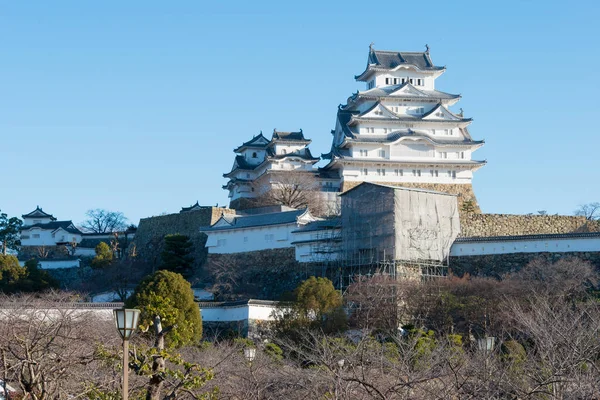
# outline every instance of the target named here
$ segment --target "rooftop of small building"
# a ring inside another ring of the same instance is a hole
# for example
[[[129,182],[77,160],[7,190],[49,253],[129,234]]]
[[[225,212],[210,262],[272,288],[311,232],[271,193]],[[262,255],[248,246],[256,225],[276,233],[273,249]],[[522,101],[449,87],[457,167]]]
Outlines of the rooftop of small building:
[[[22,218],[50,218],[53,220],[57,220],[54,216],[43,211],[41,207],[37,206],[36,205],[36,209],[31,212],[27,214],[22,215]]]
[[[201,231],[215,231],[235,229],[257,227],[261,226],[289,224],[297,222],[299,218],[308,213],[308,209],[301,209],[299,210],[286,211],[253,215],[224,215],[214,224],[210,227],[201,229]],[[221,226],[215,226],[222,221],[224,221],[229,225]]]
[[[53,231],[58,229],[62,229],[70,233],[77,234],[81,235],[83,233],[77,228],[76,228],[71,220],[66,221],[54,221],[47,223],[40,223],[29,225],[23,226],[20,231],[25,231],[30,230],[34,228],[37,228],[45,230],[51,230]]]

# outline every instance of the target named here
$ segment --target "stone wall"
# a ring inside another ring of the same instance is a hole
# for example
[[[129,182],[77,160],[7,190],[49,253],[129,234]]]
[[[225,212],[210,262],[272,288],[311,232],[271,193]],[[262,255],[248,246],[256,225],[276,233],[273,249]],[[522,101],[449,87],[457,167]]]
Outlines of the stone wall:
[[[471,200],[475,213],[480,213],[481,211],[471,184],[445,184],[423,183],[409,183],[387,182],[374,182],[377,183],[393,186],[399,186],[409,188],[416,188],[435,191],[457,195],[459,210],[461,210],[462,206],[465,201]],[[342,191],[344,192],[357,186],[363,182],[352,182],[344,181],[342,187]]]
[[[207,207],[202,209],[183,213],[178,213],[146,218],[141,219],[135,236],[129,248],[130,255],[134,248],[137,254],[137,258],[153,265],[158,265],[160,262],[160,254],[162,250],[165,236],[171,234],[180,234],[189,236],[194,248],[195,267],[198,268],[202,265],[206,258],[206,235],[199,232],[199,228],[208,226],[214,223],[220,218],[222,214],[234,214],[235,210],[227,208],[213,207]]]
[[[233,254],[209,254],[206,262],[202,269],[203,285],[213,287],[216,298],[220,300],[229,300],[243,298],[278,300],[283,294],[294,290],[298,284],[307,277],[306,266],[295,261],[294,248],[265,250]]]
[[[43,259],[63,259],[69,256],[69,252],[66,246],[61,245],[59,246],[22,246],[19,250],[18,259],[26,261],[32,258]]]
[[[449,266],[453,274],[461,276],[467,273],[473,276],[489,276],[499,278],[508,273],[516,272],[535,259],[541,259],[553,263],[562,258],[577,258],[586,261],[588,261],[600,271],[600,252],[573,252],[555,253],[546,252],[542,253],[521,253],[489,255],[450,257]]]
[[[600,225],[598,221],[587,221],[585,217],[552,215],[521,215],[499,214],[483,214],[471,213],[461,215],[461,236],[466,237],[480,237],[503,236],[522,235],[545,234],[554,234],[578,232],[596,232],[600,231]]]

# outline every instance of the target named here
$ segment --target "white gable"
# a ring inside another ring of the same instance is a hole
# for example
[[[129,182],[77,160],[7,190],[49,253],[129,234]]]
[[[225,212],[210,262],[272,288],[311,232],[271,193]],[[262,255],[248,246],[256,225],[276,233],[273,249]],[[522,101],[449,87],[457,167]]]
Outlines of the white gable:
[[[360,115],[360,117],[365,118],[383,118],[381,119],[397,118],[397,115],[381,104],[379,102],[377,105],[368,111]]]
[[[411,85],[407,84],[394,91],[390,93],[390,96],[409,96],[428,97],[424,93],[415,88]]]
[[[444,121],[460,121],[461,119],[452,113],[443,106],[439,105],[433,109],[427,116],[423,118],[423,120]]]

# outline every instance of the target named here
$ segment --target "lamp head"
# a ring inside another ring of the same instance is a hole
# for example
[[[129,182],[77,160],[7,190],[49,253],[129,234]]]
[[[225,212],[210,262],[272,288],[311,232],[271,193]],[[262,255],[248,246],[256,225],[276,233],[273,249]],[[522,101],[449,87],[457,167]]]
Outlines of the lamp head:
[[[137,328],[139,319],[140,309],[129,309],[123,308],[113,310],[115,323],[117,329],[119,333],[124,340],[129,340],[130,338]]]

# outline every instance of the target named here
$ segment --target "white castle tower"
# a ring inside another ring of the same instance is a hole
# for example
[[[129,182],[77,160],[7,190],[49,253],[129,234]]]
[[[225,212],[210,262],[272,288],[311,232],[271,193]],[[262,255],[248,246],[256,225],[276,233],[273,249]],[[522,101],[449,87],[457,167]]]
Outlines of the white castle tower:
[[[477,207],[471,185],[473,173],[486,162],[472,160],[472,153],[482,146],[485,142],[473,140],[468,130],[471,119],[450,111],[449,107],[457,103],[461,96],[436,90],[434,81],[445,72],[445,67],[435,66],[430,57],[428,45],[425,52],[374,51],[371,44],[366,69],[354,79],[366,83],[366,90],[357,92],[347,99],[347,105],[339,105],[331,152],[322,156],[330,162],[320,170],[326,173],[338,173],[342,191],[349,189],[364,181],[444,191],[459,195],[459,203],[469,200]]]

